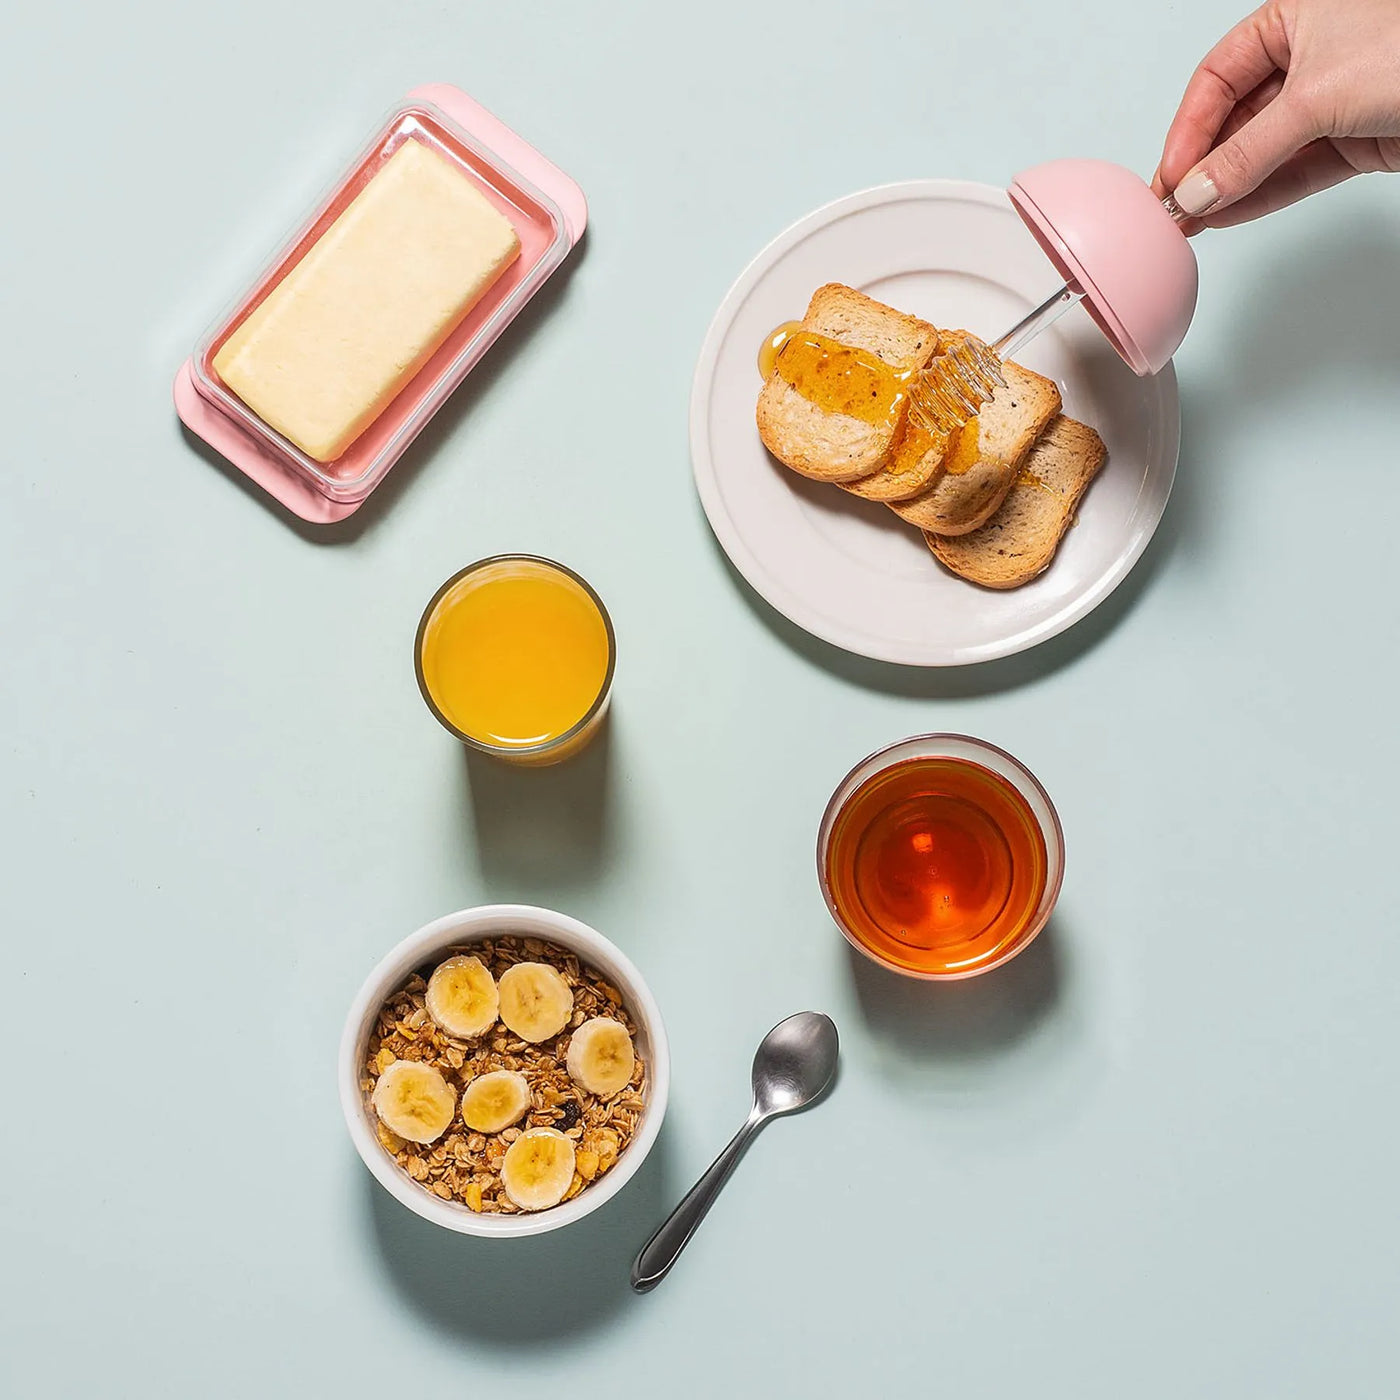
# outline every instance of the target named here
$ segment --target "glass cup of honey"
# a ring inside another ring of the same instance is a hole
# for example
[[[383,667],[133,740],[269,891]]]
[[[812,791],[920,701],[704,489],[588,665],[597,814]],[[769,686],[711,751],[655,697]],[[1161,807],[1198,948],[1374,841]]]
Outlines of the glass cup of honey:
[[[419,687],[430,710],[449,732],[471,748],[516,764],[540,767],[558,762],[582,749],[601,727],[610,698],[616,658],[615,634],[608,612],[592,586],[566,566],[540,556],[506,553],[474,562],[447,580],[437,591],[422,614],[415,641],[415,666]]]
[[[925,979],[961,979],[985,972],[1016,956],[1043,929],[1058,898],[1064,870],[1064,836],[1055,808],[1038,780],[1013,756],[984,741],[956,734],[931,734],[907,739],[872,754],[851,770],[831,798],[821,823],[817,850],[818,878],[831,915],[849,942],[872,960],[898,973]]]

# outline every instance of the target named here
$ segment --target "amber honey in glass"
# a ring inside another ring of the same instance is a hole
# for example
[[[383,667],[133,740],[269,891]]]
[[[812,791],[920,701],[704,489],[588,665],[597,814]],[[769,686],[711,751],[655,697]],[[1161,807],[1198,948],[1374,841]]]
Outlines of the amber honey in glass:
[[[877,755],[853,771],[835,797],[824,822],[819,855],[823,890],[838,925],[861,950],[891,968],[924,977],[962,977],[986,970],[1018,952],[1040,930],[1058,891],[1063,859],[1058,823],[1043,789],[1010,755],[960,736],[928,736]]]

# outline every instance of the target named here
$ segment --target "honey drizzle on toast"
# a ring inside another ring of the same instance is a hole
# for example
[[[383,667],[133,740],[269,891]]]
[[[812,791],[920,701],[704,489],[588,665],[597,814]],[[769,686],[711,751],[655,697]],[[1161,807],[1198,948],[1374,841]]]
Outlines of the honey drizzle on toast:
[[[908,383],[918,371],[898,369],[866,351],[799,327],[786,335],[773,357],[773,370],[800,395],[825,412],[846,415],[873,426],[895,428],[906,408]],[[776,332],[769,344],[781,337]]]
[[[906,415],[902,431],[898,433],[889,455],[878,470],[895,475],[918,469],[924,457],[931,452],[938,452],[941,456],[948,450],[947,438],[937,439],[925,428]]]
[[[773,372],[779,354],[792,336],[802,330],[802,321],[788,321],[775,328],[764,341],[760,349],[757,362],[761,378],[766,381]]]
[[[979,420],[974,418],[969,421],[956,433],[952,445],[945,458],[944,470],[947,474],[956,476],[964,474],[977,464],[980,459],[979,432]]]
[[[962,475],[979,460],[977,419],[967,422],[950,443],[946,438],[940,443],[927,427],[907,415],[907,385],[917,371],[897,369],[870,353],[805,329],[800,321],[789,321],[775,328],[764,341],[758,356],[759,373],[765,380],[776,371],[799,394],[827,412],[842,413],[876,426],[904,426],[881,470],[894,474],[913,469],[928,452],[941,450],[946,456],[943,470],[952,475]]]
[[[1018,471],[1015,481],[1016,485],[1040,490],[1058,499],[1059,493],[1045,481],[1028,467],[1023,467]]]

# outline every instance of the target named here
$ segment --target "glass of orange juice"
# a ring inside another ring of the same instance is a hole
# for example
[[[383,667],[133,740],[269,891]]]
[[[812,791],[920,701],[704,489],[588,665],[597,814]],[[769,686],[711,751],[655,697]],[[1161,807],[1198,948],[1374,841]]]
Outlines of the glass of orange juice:
[[[502,554],[469,565],[442,584],[423,613],[415,641],[415,672],[426,703],[446,729],[472,748],[517,764],[539,766],[556,763],[583,748],[600,728],[609,702],[615,667],[615,634],[607,610],[590,584],[562,564],[534,555]]]

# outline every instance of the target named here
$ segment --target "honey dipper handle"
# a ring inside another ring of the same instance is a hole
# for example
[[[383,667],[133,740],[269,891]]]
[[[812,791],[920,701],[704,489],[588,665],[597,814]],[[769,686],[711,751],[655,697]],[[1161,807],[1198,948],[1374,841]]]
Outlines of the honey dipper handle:
[[[1070,283],[1066,283],[993,343],[990,348],[1000,359],[1005,360],[1083,299],[1086,292]]]

